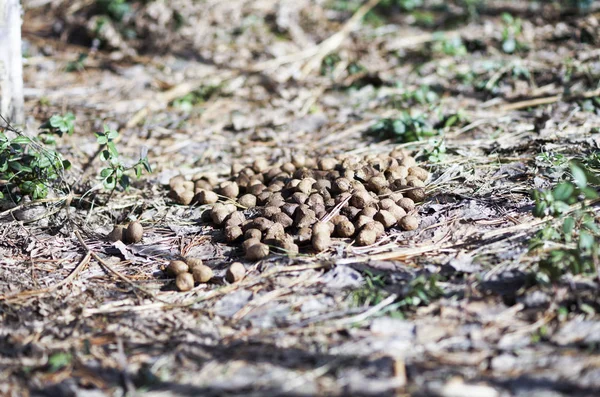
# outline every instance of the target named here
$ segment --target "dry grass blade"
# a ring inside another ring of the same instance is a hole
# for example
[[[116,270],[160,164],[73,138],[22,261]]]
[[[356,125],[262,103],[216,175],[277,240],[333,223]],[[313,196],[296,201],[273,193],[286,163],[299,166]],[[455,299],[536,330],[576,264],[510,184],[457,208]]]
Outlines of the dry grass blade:
[[[22,299],[34,296],[37,296],[53,292],[65,285],[74,280],[81,271],[89,264],[91,253],[88,251],[82,258],[78,264],[71,272],[67,277],[58,283],[49,287],[37,290],[25,291],[9,295],[4,295],[0,296],[0,301],[13,301]]]
[[[311,57],[302,69],[302,75],[306,76],[319,67],[326,56],[337,49],[362,20],[365,15],[378,4],[382,0],[370,0],[359,8],[351,18],[346,23],[342,28],[342,29],[319,44],[315,55]]]

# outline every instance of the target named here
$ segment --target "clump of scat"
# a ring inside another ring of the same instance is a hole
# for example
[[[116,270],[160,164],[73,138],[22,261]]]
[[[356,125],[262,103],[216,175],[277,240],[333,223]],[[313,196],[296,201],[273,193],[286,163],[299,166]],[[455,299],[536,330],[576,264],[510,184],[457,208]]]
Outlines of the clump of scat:
[[[214,278],[214,274],[212,268],[204,264],[201,259],[192,257],[185,257],[180,260],[171,260],[167,266],[161,269],[166,275],[175,279],[175,285],[179,291],[189,291],[197,284],[203,284],[211,282]],[[245,277],[246,271],[245,267],[240,262],[234,262],[229,267],[224,278],[230,283],[234,283],[240,281]]]
[[[416,204],[425,198],[425,183],[429,176],[428,171],[418,166],[415,159],[402,150],[398,149],[386,154],[360,157],[348,155],[321,158],[317,160],[300,155],[292,157],[291,161],[275,165],[262,158],[247,166],[233,164],[230,179],[219,183],[200,177],[188,182],[182,175],[170,179],[170,197],[180,204],[187,205],[192,204],[211,205],[210,220],[214,225],[223,229],[226,240],[230,243],[241,244],[247,260],[259,260],[267,257],[272,250],[293,255],[298,253],[301,247],[310,246],[314,252],[326,251],[332,245],[332,238],[353,239],[355,245],[364,246],[374,244],[388,229],[396,227],[405,231],[416,230],[419,225],[419,217],[415,209]]]

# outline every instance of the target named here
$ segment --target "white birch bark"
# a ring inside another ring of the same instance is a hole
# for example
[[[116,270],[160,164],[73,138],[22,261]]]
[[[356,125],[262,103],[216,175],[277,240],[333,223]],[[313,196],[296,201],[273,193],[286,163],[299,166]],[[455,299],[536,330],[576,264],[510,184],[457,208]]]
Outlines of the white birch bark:
[[[22,23],[21,10],[19,0],[0,0],[0,113],[13,124],[24,124],[23,78],[22,65],[21,28]]]

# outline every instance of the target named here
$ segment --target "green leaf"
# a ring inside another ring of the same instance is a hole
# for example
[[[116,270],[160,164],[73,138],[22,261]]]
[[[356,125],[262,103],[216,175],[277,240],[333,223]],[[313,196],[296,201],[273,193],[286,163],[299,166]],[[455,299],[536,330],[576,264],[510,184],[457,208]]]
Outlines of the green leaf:
[[[104,133],[107,137],[109,141],[111,141],[117,138],[119,134],[116,130],[114,130],[110,129],[107,125],[104,125]]]
[[[582,230],[580,233],[578,245],[579,249],[583,251],[591,250],[594,244],[595,240],[593,235],[586,231]]]
[[[109,160],[111,158],[110,153],[108,150],[102,150],[100,154],[101,159],[105,161]]]
[[[119,184],[126,190],[129,188],[130,184],[130,179],[128,175],[121,175],[120,179],[119,180]]]
[[[31,173],[34,171],[30,167],[14,161],[9,161],[9,164],[10,168],[18,172],[22,172]]]
[[[72,359],[72,354],[65,352],[58,352],[53,354],[49,357],[48,362],[51,372],[55,372],[67,366],[71,363]]]
[[[553,204],[553,209],[555,214],[561,214],[565,212],[570,209],[570,207],[567,203],[560,201],[558,201]]]
[[[119,157],[119,155],[118,151],[114,142],[110,141],[107,144],[107,148],[110,154],[110,157],[115,158],[115,159]]]
[[[572,162],[570,165],[571,171],[575,184],[581,189],[585,188],[587,185],[587,179],[585,170],[579,166]]]
[[[11,143],[13,144],[26,145],[30,143],[31,143],[31,139],[25,136],[18,136],[12,140]]]
[[[142,161],[142,165],[143,163],[144,167],[148,173],[152,173],[152,169],[147,158],[144,158]]]
[[[446,127],[450,127],[455,124],[458,120],[458,116],[456,115],[451,115],[446,121],[444,125]]]
[[[106,178],[107,177],[113,173],[113,170],[110,168],[105,168],[101,170],[100,175],[102,178]]]
[[[564,219],[563,224],[563,232],[565,235],[565,240],[568,242],[572,241],[571,240],[571,236],[574,229],[575,224],[575,220],[574,218],[569,216]]]
[[[555,187],[552,192],[552,196],[555,200],[562,201],[566,202],[573,194],[575,190],[575,187],[571,183],[567,182],[562,182]]]
[[[45,198],[48,194],[48,189],[43,183],[39,182],[37,183],[36,183],[32,193],[32,199],[37,200],[35,199],[40,199]]]
[[[599,197],[598,193],[595,189],[588,186],[589,187],[582,188],[581,191],[586,199],[595,199]]]
[[[103,145],[107,143],[108,142],[108,138],[102,133],[100,132],[96,132],[96,139],[98,144]]]
[[[393,130],[395,134],[400,135],[404,134],[406,131],[406,125],[402,120],[398,120],[398,119],[393,121]]]
[[[108,190],[114,189],[116,186],[116,179],[113,177],[115,176],[110,176],[106,178],[103,183],[105,188]]]

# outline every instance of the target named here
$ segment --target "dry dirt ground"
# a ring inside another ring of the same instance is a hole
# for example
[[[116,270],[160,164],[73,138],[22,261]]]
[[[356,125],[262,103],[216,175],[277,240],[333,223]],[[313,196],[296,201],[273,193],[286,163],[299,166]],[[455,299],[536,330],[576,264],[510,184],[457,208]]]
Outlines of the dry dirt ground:
[[[99,21],[97,4],[130,4],[122,1],[24,1],[25,78],[28,121],[23,133],[34,137],[39,125],[54,114],[75,113],[75,134],[58,139],[57,149],[74,164],[64,177],[71,190],[68,202],[63,191],[47,201],[0,212],[0,395],[111,396],[142,394],[158,396],[239,395],[600,396],[600,305],[597,276],[566,273],[552,283],[540,277],[540,259],[558,245],[530,250],[532,240],[543,227],[562,227],[554,218],[534,218],[531,190],[548,188],[569,177],[568,158],[591,162],[599,149],[600,10],[595,2],[584,12],[544,2],[428,2],[415,13],[377,3],[313,1],[133,1],[121,20],[117,9]],[[167,182],[172,175],[206,173],[227,179],[232,162],[248,163],[259,157],[285,162],[292,154],[382,153],[401,145],[431,171],[427,198],[419,207],[421,227],[413,232],[392,231],[372,247],[356,247],[351,240],[338,240],[328,252],[290,258],[277,254],[259,262],[246,262],[248,277],[232,285],[221,279],[227,265],[242,258],[240,249],[225,243],[220,231],[202,221],[203,206],[179,206],[169,200]],[[123,162],[131,165],[146,148],[153,172],[134,180],[129,191],[106,192],[97,178],[103,165],[94,134],[105,124],[121,132],[117,145]],[[181,294],[159,268],[182,255],[197,255],[216,271],[215,281]],[[367,134],[381,118],[397,118],[422,127],[415,142],[402,142],[404,135]],[[105,237],[115,223],[140,220],[146,231],[141,243],[126,246],[108,242]],[[592,200],[588,209],[597,222],[597,208]]]

